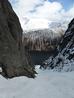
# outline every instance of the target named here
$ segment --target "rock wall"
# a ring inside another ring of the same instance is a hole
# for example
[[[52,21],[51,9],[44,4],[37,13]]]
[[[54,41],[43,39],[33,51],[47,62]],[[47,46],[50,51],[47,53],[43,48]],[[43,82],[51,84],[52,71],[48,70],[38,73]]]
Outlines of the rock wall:
[[[11,5],[8,0],[0,0],[0,65],[3,69],[3,72],[1,74],[4,76],[8,75],[6,76],[10,78],[12,78],[10,77],[25,75],[29,77],[34,77],[34,72],[33,74],[34,70],[33,72],[32,67],[31,67],[27,65],[31,65],[31,63],[27,57],[29,58],[28,53],[27,54],[23,47],[22,40],[22,31],[21,26],[19,20],[17,16],[13,10],[11,6]]]

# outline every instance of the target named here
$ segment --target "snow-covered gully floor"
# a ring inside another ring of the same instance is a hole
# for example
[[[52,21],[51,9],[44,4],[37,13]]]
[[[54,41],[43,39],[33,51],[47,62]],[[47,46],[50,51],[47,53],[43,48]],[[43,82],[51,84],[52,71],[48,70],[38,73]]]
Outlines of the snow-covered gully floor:
[[[74,72],[63,73],[53,72],[49,72],[49,70],[44,71],[38,70],[38,74],[39,73],[37,77],[38,78],[32,79],[30,79],[26,77],[22,77],[16,78],[9,80],[4,79],[1,75],[0,78],[0,98],[74,98]]]

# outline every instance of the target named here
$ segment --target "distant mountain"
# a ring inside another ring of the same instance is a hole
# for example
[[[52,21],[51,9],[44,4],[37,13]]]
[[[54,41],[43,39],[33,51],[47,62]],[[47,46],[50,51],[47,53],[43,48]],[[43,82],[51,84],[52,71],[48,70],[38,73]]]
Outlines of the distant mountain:
[[[60,43],[57,48],[57,52],[58,50],[57,54],[51,57],[47,60],[45,61],[43,66],[46,68],[47,66],[49,69],[53,69],[59,71],[72,71],[73,70],[74,72],[74,19],[73,19],[68,26],[68,28],[63,37],[61,41],[60,42]]]
[[[31,51],[35,51],[33,50],[38,51],[47,51],[54,50],[57,45],[58,45],[59,41],[63,35],[65,31],[61,28],[59,29],[55,29],[55,31],[52,27],[52,29],[46,29],[38,30],[24,31],[24,36],[23,41],[24,39],[23,43],[24,41],[24,46],[27,50]]]
[[[61,21],[59,22],[52,22],[49,24],[49,28],[55,31],[57,30],[61,30],[61,29],[65,31],[66,31],[68,23],[70,22],[68,21]]]

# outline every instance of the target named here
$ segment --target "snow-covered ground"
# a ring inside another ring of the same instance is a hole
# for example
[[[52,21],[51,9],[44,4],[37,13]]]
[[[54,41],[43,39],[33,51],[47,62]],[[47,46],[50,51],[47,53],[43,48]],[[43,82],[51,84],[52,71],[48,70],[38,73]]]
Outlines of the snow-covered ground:
[[[30,79],[26,77],[20,77],[9,80],[9,79],[7,80],[1,76],[0,77],[0,98],[74,98],[74,74],[73,70],[72,72],[52,72],[48,70],[43,71],[37,68],[36,69],[39,74],[38,73],[37,78],[33,79]]]

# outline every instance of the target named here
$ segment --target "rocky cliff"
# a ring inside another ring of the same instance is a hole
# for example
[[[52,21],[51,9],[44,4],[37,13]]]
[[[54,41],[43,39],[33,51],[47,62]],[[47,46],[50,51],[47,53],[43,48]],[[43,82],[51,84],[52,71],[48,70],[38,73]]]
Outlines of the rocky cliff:
[[[44,66],[46,67],[47,66],[51,69],[52,69],[60,71],[64,70],[65,71],[70,71],[74,70],[74,19],[73,19],[68,26],[68,28],[63,37],[61,41],[60,42],[59,46],[57,48],[58,52],[55,56],[54,54],[54,57],[51,57],[43,63],[46,64]]]
[[[0,0],[0,66],[2,69],[3,70],[1,74],[6,77],[10,78],[16,76],[22,76],[24,75],[30,77],[34,77],[34,72],[32,66],[31,67],[27,65],[31,65],[31,61],[30,61],[28,53],[25,51],[24,50],[22,42],[22,31],[21,26],[19,22],[19,20],[17,16],[13,10],[11,6],[11,5],[8,0]]]

